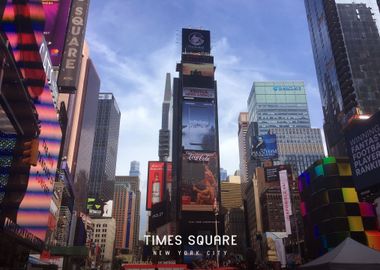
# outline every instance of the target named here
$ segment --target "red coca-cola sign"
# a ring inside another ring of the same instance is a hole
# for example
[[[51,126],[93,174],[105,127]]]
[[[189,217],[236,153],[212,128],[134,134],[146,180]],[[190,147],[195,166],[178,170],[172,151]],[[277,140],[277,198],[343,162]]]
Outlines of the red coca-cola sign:
[[[203,162],[209,162],[211,158],[215,157],[216,153],[208,153],[196,152],[186,151],[184,156],[188,161]]]

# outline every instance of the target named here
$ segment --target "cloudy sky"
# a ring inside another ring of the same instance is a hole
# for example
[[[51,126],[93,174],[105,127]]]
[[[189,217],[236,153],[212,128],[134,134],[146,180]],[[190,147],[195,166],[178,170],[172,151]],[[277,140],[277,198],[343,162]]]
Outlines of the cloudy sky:
[[[117,175],[128,175],[130,161],[135,160],[140,161],[142,201],[142,234],[145,230],[146,220],[145,203],[146,191],[147,161],[158,159],[158,132],[161,122],[161,111],[166,73],[170,72],[172,77],[177,76],[175,69],[176,63],[180,61],[181,30],[184,26],[211,30],[212,54],[215,58],[216,71],[215,75],[218,85],[219,127],[221,164],[231,175],[239,167],[237,129],[238,112],[246,111],[246,103],[253,81],[278,80],[303,80],[307,88],[309,107],[313,127],[321,127],[323,122],[319,94],[303,0],[158,0],[111,0],[105,1],[91,0],[86,37],[90,47],[90,55],[94,62],[101,79],[101,91],[114,93],[122,114],[121,121],[117,166]]]

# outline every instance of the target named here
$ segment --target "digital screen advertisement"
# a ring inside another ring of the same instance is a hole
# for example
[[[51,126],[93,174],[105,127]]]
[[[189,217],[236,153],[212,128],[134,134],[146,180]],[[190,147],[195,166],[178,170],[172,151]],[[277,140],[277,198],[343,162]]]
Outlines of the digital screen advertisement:
[[[277,142],[276,135],[274,134],[264,134],[266,135],[258,136],[253,136],[252,139],[252,143],[251,156],[252,158],[257,160],[274,159],[278,158]]]
[[[216,146],[215,137],[216,139],[215,118],[215,106],[213,103],[197,102],[186,101],[183,103],[182,122],[182,145],[185,150],[211,151],[215,151]]]
[[[182,29],[182,52],[185,53],[210,53],[210,31],[205,30],[191,29]]]
[[[182,171],[181,194],[182,211],[213,211],[213,204],[218,195],[217,153],[204,153],[187,151],[183,154],[182,163]]]
[[[146,208],[147,210],[151,210],[153,205],[155,204],[163,201],[164,191],[163,187],[164,187],[164,176],[165,163],[161,162],[149,161],[148,166],[148,180],[147,197]]]
[[[185,75],[201,76],[208,77],[213,77],[214,75],[214,66],[215,65],[206,63],[204,64],[197,64],[185,63],[183,64],[182,65],[182,74]]]

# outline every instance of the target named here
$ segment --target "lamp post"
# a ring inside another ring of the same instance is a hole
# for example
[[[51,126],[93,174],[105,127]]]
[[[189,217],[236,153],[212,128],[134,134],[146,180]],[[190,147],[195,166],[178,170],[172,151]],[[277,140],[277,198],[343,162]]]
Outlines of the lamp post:
[[[218,235],[218,227],[217,218],[219,210],[218,202],[215,196],[213,207],[214,212],[215,216],[215,236]],[[218,248],[218,244],[216,240],[216,265],[218,269],[219,267],[219,259]]]

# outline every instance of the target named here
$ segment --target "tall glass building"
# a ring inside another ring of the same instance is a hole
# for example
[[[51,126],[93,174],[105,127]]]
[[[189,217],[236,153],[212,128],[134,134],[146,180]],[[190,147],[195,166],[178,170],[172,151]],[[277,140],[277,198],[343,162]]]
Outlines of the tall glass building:
[[[273,162],[276,164],[290,164],[294,174],[299,174],[311,165],[314,161],[324,157],[324,152],[321,134],[319,129],[311,128],[306,97],[306,91],[303,81],[270,81],[268,82],[254,82],[248,100],[248,115],[250,126],[246,139],[249,149],[252,145],[252,138],[258,135],[260,136],[269,133],[276,134],[277,139],[278,159]],[[255,168],[258,164],[254,163],[249,171],[250,177]],[[252,160],[248,151],[248,160]]]
[[[269,82],[254,82],[248,100],[248,104],[249,122],[257,122],[258,126],[258,134],[261,135],[266,134],[270,128],[291,127],[310,127],[310,120],[308,110],[304,83],[300,81],[278,82],[273,81]]]
[[[305,0],[305,4],[310,34],[324,115],[324,128],[328,151],[330,155],[339,156],[347,155],[344,139],[343,129],[349,122],[352,117],[359,114],[372,114],[380,109],[380,37],[379,33],[380,25],[380,15],[377,0]]]
[[[96,129],[93,148],[91,163],[90,177],[88,195],[90,197],[96,197],[100,196],[107,200],[113,198],[113,191],[112,187],[114,183],[116,166],[120,121],[121,114],[116,101],[112,93],[99,93],[98,108],[96,123]]]

